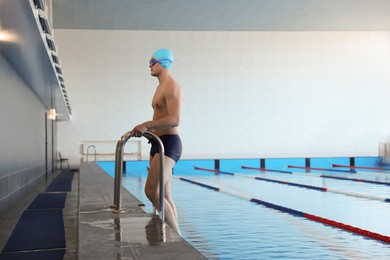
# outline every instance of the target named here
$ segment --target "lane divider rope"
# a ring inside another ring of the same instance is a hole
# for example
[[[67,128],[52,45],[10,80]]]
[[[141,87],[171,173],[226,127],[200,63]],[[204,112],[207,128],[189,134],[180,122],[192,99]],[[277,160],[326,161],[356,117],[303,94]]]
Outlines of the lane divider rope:
[[[325,218],[320,217],[315,215],[306,213],[296,210],[278,205],[267,202],[256,198],[252,198],[241,194],[235,193],[231,191],[224,190],[218,187],[185,178],[174,176],[183,181],[196,185],[219,192],[221,192],[232,196],[241,198],[257,204],[262,205],[268,208],[274,209],[297,217],[303,217],[307,219],[327,225],[341,229],[356,234],[376,240],[384,242],[390,244],[390,237],[380,234],[349,225]]]
[[[293,172],[291,171],[278,170],[263,168],[252,167],[246,166],[241,166],[241,168],[245,169],[258,170],[263,171],[283,173],[289,174],[293,174]]]
[[[320,175],[320,177],[325,178],[335,179],[340,180],[352,181],[356,182],[360,182],[373,184],[382,185],[390,186],[390,182],[386,182],[374,181],[365,179],[357,178],[351,178],[338,176],[324,175]]]
[[[264,168],[253,167],[245,166],[241,166],[242,169],[257,170],[263,172],[271,172],[287,174],[296,175],[300,175],[310,177],[320,177],[319,175],[315,174],[306,173],[296,172],[291,171],[279,170]]]
[[[386,170],[390,170],[390,168],[384,167],[375,167],[359,166],[351,166],[335,164],[332,164],[332,167],[337,168],[342,168],[359,169],[364,169],[380,171]]]
[[[199,170],[217,173],[235,176],[257,180],[275,183],[279,184],[283,184],[296,187],[309,189],[323,192],[327,192],[349,196],[367,199],[380,201],[390,203],[390,199],[388,198],[384,198],[376,196],[373,196],[344,191],[331,189],[324,187],[320,187],[316,186],[297,183],[285,181],[276,180],[268,178],[254,176],[250,176],[242,174],[232,173],[228,172],[209,169],[199,167],[195,167],[195,170]]]
[[[288,168],[303,169],[308,170],[325,171],[339,172],[348,173],[356,173],[356,171],[354,170],[342,170],[334,169],[322,168],[308,167],[302,166],[298,166],[288,165]]]
[[[319,175],[311,174],[312,175],[307,174],[292,172],[283,171],[275,170],[271,170],[274,172],[286,173],[293,174],[298,174],[306,176],[320,177],[323,178],[330,178],[340,180],[351,181],[367,183],[374,184],[390,186],[390,182],[385,182],[375,181],[364,179],[358,178],[340,177],[331,175],[327,175],[323,174]],[[249,169],[263,171],[271,171],[263,168],[249,167],[245,166],[241,166],[241,168],[245,169]]]

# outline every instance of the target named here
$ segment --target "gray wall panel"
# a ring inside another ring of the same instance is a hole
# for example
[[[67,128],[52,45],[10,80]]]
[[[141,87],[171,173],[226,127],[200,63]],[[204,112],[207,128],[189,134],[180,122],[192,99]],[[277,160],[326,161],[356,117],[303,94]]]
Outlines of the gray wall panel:
[[[8,209],[16,201],[24,196],[27,192],[35,187],[36,183],[45,178],[46,173],[45,138],[45,114],[47,109],[40,100],[24,82],[14,68],[0,51],[0,123],[1,121],[0,143],[0,213]],[[49,130],[48,133],[49,144],[48,155],[48,163],[49,174],[51,174],[53,166],[52,161],[57,159],[53,157],[52,128],[52,121],[48,121]]]

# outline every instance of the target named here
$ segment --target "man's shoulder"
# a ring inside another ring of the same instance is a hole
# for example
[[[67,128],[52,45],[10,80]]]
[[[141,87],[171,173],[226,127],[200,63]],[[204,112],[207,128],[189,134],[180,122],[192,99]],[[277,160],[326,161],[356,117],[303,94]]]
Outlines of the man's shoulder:
[[[181,87],[177,81],[172,78],[170,79],[165,82],[164,81],[163,88],[168,90],[168,91],[177,89],[181,89]]]
[[[162,89],[162,93],[165,98],[177,98],[181,99],[182,95],[183,97],[183,92],[180,85],[174,80],[168,82],[167,83],[166,81]]]

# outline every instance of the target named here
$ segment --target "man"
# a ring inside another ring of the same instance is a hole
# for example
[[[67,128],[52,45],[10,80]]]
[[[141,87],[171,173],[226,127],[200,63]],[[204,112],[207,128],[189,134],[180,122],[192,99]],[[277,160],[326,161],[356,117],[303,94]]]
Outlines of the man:
[[[145,131],[150,130],[159,137],[164,145],[164,173],[164,210],[167,223],[180,235],[177,211],[173,200],[171,194],[172,170],[176,162],[180,159],[182,152],[182,146],[180,138],[178,134],[179,130],[180,115],[183,99],[183,94],[180,86],[173,78],[170,73],[170,69],[173,61],[173,56],[171,51],[167,49],[158,49],[153,55],[149,63],[152,76],[157,77],[159,84],[156,89],[152,102],[152,107],[154,111],[152,120],[138,125],[132,130],[132,135],[140,138]],[[158,210],[160,210],[159,199],[159,170],[160,160],[158,144],[154,140],[150,140],[151,145],[150,158],[150,168],[145,187],[145,192],[148,198]]]

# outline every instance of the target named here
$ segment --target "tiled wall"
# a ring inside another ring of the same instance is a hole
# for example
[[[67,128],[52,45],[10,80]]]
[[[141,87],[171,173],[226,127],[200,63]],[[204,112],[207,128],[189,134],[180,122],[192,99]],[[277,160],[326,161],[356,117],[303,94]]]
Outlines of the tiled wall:
[[[46,167],[45,145],[45,117],[46,109],[41,102],[28,86],[21,79],[19,75],[0,51],[0,119],[1,123],[0,146],[0,213],[10,208],[40,181],[44,179],[46,174],[46,168],[48,169],[49,175],[52,171],[52,166],[54,161],[52,150],[52,134],[55,129],[55,125],[52,125],[53,121],[47,121],[48,128],[47,135],[51,138],[48,138],[48,164]]]
[[[379,141],[390,137],[388,90],[390,83],[390,37],[388,32],[252,32],[150,31],[56,30],[55,36],[72,105],[73,117],[71,121],[60,122],[58,126],[59,148],[76,165],[79,161],[79,141],[102,140],[118,140],[121,135],[137,124],[150,119],[152,115],[151,99],[158,81],[149,74],[148,61],[155,49],[166,46],[174,51],[175,58],[172,73],[183,89],[185,97],[181,126],[181,134],[184,145],[183,159],[222,158],[287,157],[348,156],[377,156]],[[143,143],[143,159],[147,158],[148,144]]]

